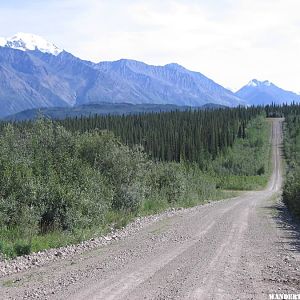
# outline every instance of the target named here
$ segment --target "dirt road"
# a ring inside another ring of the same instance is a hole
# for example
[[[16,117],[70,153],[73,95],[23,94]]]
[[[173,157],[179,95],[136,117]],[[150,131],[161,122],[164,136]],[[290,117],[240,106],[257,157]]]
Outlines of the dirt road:
[[[75,257],[53,263],[46,266],[0,279],[0,299],[7,299],[111,299],[269,299],[269,293],[300,293],[300,272],[299,241],[296,233],[285,218],[284,209],[278,200],[282,181],[281,170],[280,145],[282,136],[281,121],[274,119],[273,124],[273,133],[272,137],[274,170],[268,187],[264,191],[248,192],[239,197],[221,201],[183,211],[175,216],[161,220],[144,228],[125,239]]]

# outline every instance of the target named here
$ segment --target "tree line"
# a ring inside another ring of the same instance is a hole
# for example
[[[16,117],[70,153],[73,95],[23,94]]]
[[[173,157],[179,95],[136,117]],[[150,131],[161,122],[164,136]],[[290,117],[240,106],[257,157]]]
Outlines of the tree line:
[[[78,131],[83,132],[96,129],[101,130],[107,130],[113,132],[125,144],[131,147],[134,145],[141,145],[146,152],[155,160],[164,161],[172,161],[179,162],[183,161],[196,162],[200,164],[209,159],[213,159],[219,154],[232,146],[236,138],[241,138],[245,137],[245,130],[249,121],[263,112],[261,108],[240,108],[197,111],[193,110],[183,111],[178,111],[121,116],[115,116],[111,115],[103,116],[98,115],[94,116],[77,118],[68,118],[58,122],[70,131]]]

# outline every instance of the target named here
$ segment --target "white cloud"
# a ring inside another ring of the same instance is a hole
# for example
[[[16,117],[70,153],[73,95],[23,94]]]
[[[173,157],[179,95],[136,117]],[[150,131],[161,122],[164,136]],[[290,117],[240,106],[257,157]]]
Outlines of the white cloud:
[[[42,35],[80,57],[94,61],[105,60],[113,60],[125,57],[141,60],[154,64],[165,64],[171,62],[177,62],[187,67],[201,72],[222,84],[236,89],[253,78],[267,79],[287,89],[299,90],[298,71],[300,67],[299,55],[300,51],[300,23],[299,18],[300,4],[299,0],[180,0],[150,0],[146,1],[130,0],[49,0],[47,4],[31,0],[22,5],[16,0],[0,9],[0,21],[1,35],[10,35],[19,31],[28,31]]]

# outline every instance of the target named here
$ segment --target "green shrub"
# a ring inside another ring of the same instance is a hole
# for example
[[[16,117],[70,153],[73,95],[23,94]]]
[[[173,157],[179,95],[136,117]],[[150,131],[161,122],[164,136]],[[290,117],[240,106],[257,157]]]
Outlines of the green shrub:
[[[0,253],[3,253],[4,246],[4,242],[0,240]]]
[[[11,244],[7,244],[4,246],[3,253],[6,258],[12,258],[16,257],[16,253],[13,245]]]
[[[135,211],[139,206],[145,197],[146,186],[145,177],[147,167],[151,165],[151,164],[140,148],[131,149],[120,144],[117,139],[110,134],[98,134],[94,132],[92,133],[87,133],[83,135],[80,146],[80,156],[100,172],[107,180],[112,187],[114,192],[112,199],[112,207],[116,209],[124,209],[130,211]]]
[[[28,255],[31,253],[31,243],[30,243],[23,241],[20,241],[16,242],[14,246],[14,250],[17,256]]]
[[[292,171],[288,173],[283,189],[283,199],[290,211],[297,216],[300,217],[300,168],[296,168],[298,169]]]

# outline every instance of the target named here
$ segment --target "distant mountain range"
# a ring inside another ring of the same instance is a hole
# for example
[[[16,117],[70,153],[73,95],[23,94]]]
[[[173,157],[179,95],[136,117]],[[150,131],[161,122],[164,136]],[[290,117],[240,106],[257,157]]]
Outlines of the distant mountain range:
[[[249,105],[264,105],[273,103],[276,104],[281,104],[285,103],[289,104],[293,102],[298,103],[300,102],[300,95],[289,91],[284,90],[278,87],[272,83],[268,81],[259,81],[254,79],[245,86],[235,93],[236,95],[241,98],[246,100]]]
[[[30,109],[58,107],[67,108],[81,106],[86,104],[109,103],[154,104],[169,104],[179,106],[202,106],[210,103],[232,107],[242,105],[299,101],[300,96],[277,88],[272,84],[268,85],[254,81],[236,93],[231,92],[200,73],[191,71],[177,64],[168,64],[164,66],[152,66],[138,61],[122,59],[118,61],[94,63],[82,60],[59,48],[41,37],[30,34],[20,33],[10,38],[0,38],[0,118]]]
[[[141,62],[125,59],[113,62],[102,62],[98,64],[82,60],[46,41],[40,37],[28,34],[18,34],[12,38],[0,40],[0,117],[2,117],[28,109],[43,107],[70,107],[85,104],[106,102],[110,103],[153,104],[168,104],[192,106],[201,106],[208,103],[212,103],[229,106],[244,105],[245,101],[239,98],[230,91],[199,73],[190,71],[176,64],[170,64],[163,66],[151,66]]]
[[[61,119],[79,117],[86,117],[94,115],[123,115],[145,113],[154,112],[152,113],[175,111],[177,110],[184,111],[192,109],[203,110],[208,110],[215,109],[226,108],[226,106],[215,104],[206,104],[200,107],[179,106],[170,104],[139,104],[117,103],[101,103],[97,104],[89,104],[71,107],[63,107],[41,108],[31,109],[20,112],[12,115],[7,116],[2,120],[9,121],[20,121],[33,120],[39,117],[44,117],[57,120]]]

